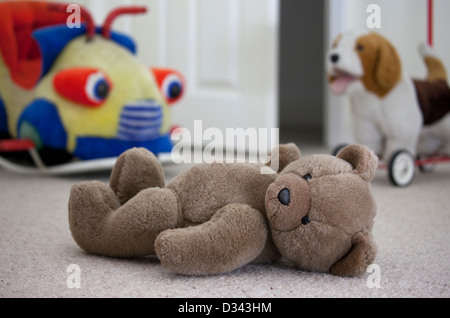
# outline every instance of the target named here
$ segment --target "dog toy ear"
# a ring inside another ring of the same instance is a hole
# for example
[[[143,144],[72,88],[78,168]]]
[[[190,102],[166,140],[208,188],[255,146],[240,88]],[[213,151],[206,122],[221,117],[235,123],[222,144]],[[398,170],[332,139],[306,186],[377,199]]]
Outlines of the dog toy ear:
[[[390,42],[385,39],[380,37],[378,42],[379,42],[378,62],[376,66],[375,73],[375,79],[378,85],[383,89],[389,91],[400,79],[402,70],[400,58],[395,48]]]
[[[353,165],[354,169],[354,173],[358,174],[364,181],[370,182],[373,178],[378,165],[378,157],[368,147],[360,145],[351,145],[346,147],[338,153],[337,157],[346,161]]]

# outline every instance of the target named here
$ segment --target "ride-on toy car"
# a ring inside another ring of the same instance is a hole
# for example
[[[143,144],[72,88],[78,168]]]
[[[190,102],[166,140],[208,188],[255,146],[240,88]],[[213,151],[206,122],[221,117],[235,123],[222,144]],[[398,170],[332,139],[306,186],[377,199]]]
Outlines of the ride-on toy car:
[[[64,4],[30,1],[8,1],[0,3],[1,20],[0,25],[0,136],[0,165],[8,169],[31,172],[37,170],[41,172],[60,171],[64,164],[64,171],[102,168],[101,162],[108,162],[108,166],[124,151],[133,147],[144,147],[156,154],[166,154],[172,151],[170,107],[182,97],[184,89],[184,79],[179,72],[166,68],[150,68],[142,64],[136,57],[136,45],[130,36],[113,31],[111,27],[116,18],[124,14],[139,14],[147,12],[145,7],[120,7],[109,13],[102,27],[96,27],[90,14],[85,8],[80,7],[81,23],[79,27],[71,28],[66,24],[69,17],[68,4]],[[14,153],[30,151],[33,166],[22,165],[23,161],[11,160]]]

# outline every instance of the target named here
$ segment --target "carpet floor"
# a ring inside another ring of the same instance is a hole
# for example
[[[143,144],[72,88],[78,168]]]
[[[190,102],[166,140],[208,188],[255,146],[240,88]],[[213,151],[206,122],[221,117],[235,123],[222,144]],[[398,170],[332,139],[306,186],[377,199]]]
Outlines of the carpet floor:
[[[72,239],[68,224],[67,205],[71,186],[83,180],[98,180],[108,183],[110,173],[104,172],[62,177],[20,175],[0,169],[0,298],[26,297],[75,298],[81,297],[220,298],[238,297],[247,298],[347,297],[450,298],[450,164],[441,164],[430,174],[417,173],[413,182],[408,188],[396,188],[390,185],[385,171],[378,170],[372,183],[372,187],[378,208],[373,232],[378,248],[378,253],[372,269],[365,275],[355,278],[344,278],[325,274],[302,272],[283,260],[271,264],[246,266],[229,274],[206,277],[189,277],[177,275],[162,267],[157,258],[151,257],[136,259],[118,259],[89,255],[82,251]],[[168,181],[187,167],[182,165],[165,167],[166,177]],[[79,274],[79,288],[71,288],[73,273]]]

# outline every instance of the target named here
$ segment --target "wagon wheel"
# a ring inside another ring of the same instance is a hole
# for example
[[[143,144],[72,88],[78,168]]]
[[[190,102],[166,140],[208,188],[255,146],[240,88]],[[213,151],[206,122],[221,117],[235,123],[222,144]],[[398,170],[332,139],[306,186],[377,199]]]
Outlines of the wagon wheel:
[[[409,152],[405,150],[400,150],[393,155],[389,162],[388,169],[389,178],[392,184],[399,187],[405,187],[411,184],[415,174],[415,163],[413,155]]]
[[[420,171],[423,173],[430,173],[434,172],[436,165],[432,163],[420,163],[420,161],[425,159],[425,156],[420,156],[420,154],[417,158],[417,159],[419,162],[418,166]]]

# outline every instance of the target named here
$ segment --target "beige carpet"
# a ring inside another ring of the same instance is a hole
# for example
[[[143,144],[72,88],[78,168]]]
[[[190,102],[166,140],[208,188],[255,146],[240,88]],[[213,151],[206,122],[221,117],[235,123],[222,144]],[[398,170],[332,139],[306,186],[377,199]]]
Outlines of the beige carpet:
[[[160,265],[158,260],[154,257],[132,260],[116,259],[87,255],[75,244],[68,229],[67,206],[69,191],[73,184],[89,179],[94,179],[108,182],[109,173],[98,173],[67,177],[25,176],[12,173],[0,169],[0,297],[225,297],[277,297],[450,297],[450,164],[442,164],[431,174],[417,174],[413,184],[405,189],[394,188],[389,184],[385,171],[378,171],[373,183],[373,190],[378,206],[378,214],[375,221],[374,234],[379,249],[375,271],[358,278],[343,278],[325,274],[301,272],[282,261],[271,265],[247,266],[230,274],[207,277],[187,277],[175,275]],[[183,170],[186,166],[167,166],[166,171],[168,180]],[[79,268],[80,288],[69,288],[77,272],[68,266],[75,263]],[[377,273],[379,280],[374,279]]]

